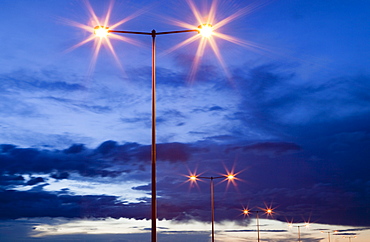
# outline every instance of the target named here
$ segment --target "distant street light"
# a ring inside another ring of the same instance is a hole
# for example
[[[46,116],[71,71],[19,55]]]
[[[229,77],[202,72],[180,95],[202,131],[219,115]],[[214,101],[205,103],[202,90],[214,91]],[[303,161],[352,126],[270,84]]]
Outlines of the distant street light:
[[[351,238],[356,238],[358,236],[343,236],[343,238],[348,238],[349,240],[349,242],[351,242]]]
[[[260,242],[260,231],[259,226],[260,228],[259,223],[259,212],[264,211],[264,213],[268,215],[272,215],[273,211],[271,208],[268,208],[263,210],[259,210],[253,211],[248,209],[244,209],[243,212],[244,215],[249,215],[251,213],[256,213],[256,218],[257,234],[257,238],[258,240],[256,241]]]
[[[334,233],[334,234],[338,232],[339,231],[334,230],[336,231],[321,231],[321,233],[327,233],[328,235],[328,242],[330,242],[330,234],[333,233]]]
[[[117,30],[113,30],[106,26],[98,26],[94,27],[94,33],[97,37],[104,38],[109,37],[109,33],[128,34],[148,35],[152,37],[152,97],[152,124],[151,129],[152,129],[151,152],[152,174],[152,181],[151,179],[152,187],[151,210],[151,219],[152,225],[151,232],[152,232],[151,236],[152,242],[157,242],[156,223],[157,216],[156,189],[156,49],[155,40],[157,35],[162,35],[180,33],[196,32],[206,38],[211,37],[213,28],[211,24],[202,24],[195,29],[191,29],[175,31],[157,32],[154,29],[150,32],[125,31]]]
[[[214,213],[214,179],[224,178],[225,180],[232,181],[235,179],[235,174],[229,173],[229,174],[221,176],[216,177],[210,176],[212,177],[206,177],[202,176],[192,175],[188,176],[190,181],[193,182],[195,182],[200,179],[206,179],[210,180],[211,201],[211,214],[212,238],[212,242],[214,242],[214,222],[215,218]]]
[[[301,242],[301,233],[300,229],[301,227],[305,227],[307,228],[309,227],[309,223],[305,223],[304,225],[293,226],[292,222],[291,224],[290,222],[289,227],[297,227],[298,229],[298,242]]]

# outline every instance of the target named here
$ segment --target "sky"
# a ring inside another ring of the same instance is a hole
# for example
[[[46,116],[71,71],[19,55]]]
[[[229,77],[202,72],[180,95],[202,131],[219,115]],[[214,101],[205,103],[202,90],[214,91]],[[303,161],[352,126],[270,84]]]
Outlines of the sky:
[[[366,0],[294,0],[258,0],[180,1],[126,0],[107,1],[89,0],[1,0],[0,15],[3,20],[0,31],[0,241],[150,241],[151,143],[151,37],[142,35],[111,35],[101,39],[94,36],[91,29],[97,25],[106,25],[117,30],[151,32],[196,29],[202,22],[213,24],[215,34],[209,38],[202,37],[195,32],[156,36],[157,110],[157,163],[158,241],[210,241],[211,220],[210,181],[204,178],[192,184],[187,176],[217,177],[232,173],[237,176],[233,183],[222,178],[214,180],[216,241],[257,241],[256,212],[243,216],[243,208],[258,212],[262,241],[279,242],[297,241],[299,229],[302,242],[335,241],[346,241],[355,236],[357,242],[370,241],[370,124],[370,28],[370,2]],[[263,213],[265,208],[273,208],[271,217]]]

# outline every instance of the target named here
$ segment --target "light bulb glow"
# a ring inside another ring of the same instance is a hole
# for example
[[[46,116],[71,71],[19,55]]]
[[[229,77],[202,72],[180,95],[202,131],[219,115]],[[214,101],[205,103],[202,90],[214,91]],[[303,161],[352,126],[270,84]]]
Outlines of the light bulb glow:
[[[203,36],[204,37],[209,38],[213,33],[213,26],[210,24],[201,24],[203,25],[199,25],[198,28],[199,34]]]
[[[98,26],[94,27],[94,34],[98,37],[103,38],[107,37],[107,36],[109,32],[109,27],[101,26]]]
[[[230,173],[227,177],[228,181],[229,180],[235,179],[235,175],[231,174]]]
[[[193,181],[197,180],[197,177],[193,175],[188,177],[190,178],[189,179]]]

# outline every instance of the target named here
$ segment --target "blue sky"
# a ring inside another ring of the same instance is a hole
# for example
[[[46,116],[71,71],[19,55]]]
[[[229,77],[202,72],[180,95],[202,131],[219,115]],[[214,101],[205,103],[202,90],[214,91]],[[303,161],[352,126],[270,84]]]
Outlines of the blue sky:
[[[222,181],[216,182],[215,193],[216,238],[220,241],[252,241],[256,236],[254,216],[244,217],[241,213],[242,208],[259,209],[272,206],[275,212],[272,217],[261,216],[262,236],[270,241],[291,241],[297,238],[296,228],[288,229],[288,221],[298,226],[310,221],[311,228],[301,232],[306,241],[325,241],[327,235],[319,232],[338,230],[341,236],[358,236],[357,241],[364,242],[370,231],[369,208],[370,198],[369,161],[370,155],[370,93],[369,2],[360,0],[296,1],[281,0],[269,1],[216,1],[215,22],[227,21],[217,32],[233,37],[227,40],[213,36],[220,51],[219,55],[208,45],[194,70],[199,40],[175,49],[176,45],[197,34],[191,33],[157,36],[157,99],[158,195],[159,241],[210,241],[210,205],[208,180],[191,187],[186,176],[193,172],[207,176],[218,176],[229,171],[236,171],[238,179],[235,186]],[[195,26],[200,25],[192,11],[193,5],[204,18],[212,5],[212,1],[86,1],[6,0],[1,2],[0,15],[4,20],[0,28],[0,111],[0,239],[6,241],[26,240],[61,241],[67,239],[99,241],[103,240],[148,241],[150,236],[150,169],[151,115],[151,40],[149,36],[125,35],[125,41],[111,39],[115,57],[107,46],[102,46],[94,63],[94,40],[81,44],[92,35],[80,25],[95,27],[93,13],[101,20],[110,12],[109,26],[127,18],[117,29],[143,32],[182,30],[179,21]]]

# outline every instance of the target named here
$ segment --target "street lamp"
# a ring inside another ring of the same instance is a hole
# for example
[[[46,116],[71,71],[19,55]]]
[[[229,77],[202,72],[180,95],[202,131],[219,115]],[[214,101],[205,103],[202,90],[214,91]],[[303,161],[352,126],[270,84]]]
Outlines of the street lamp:
[[[156,189],[156,48],[155,41],[157,35],[162,35],[180,33],[196,32],[204,37],[210,37],[213,29],[211,24],[202,24],[195,29],[191,29],[175,31],[157,32],[154,29],[150,32],[126,31],[117,30],[111,29],[106,26],[98,26],[94,27],[94,33],[97,37],[104,38],[108,37],[109,33],[128,34],[147,35],[152,37],[152,93],[151,91],[152,99],[152,123],[151,130],[152,128],[151,151],[152,177],[151,180],[152,185],[151,212],[151,220],[152,224],[151,233],[151,242],[157,242],[156,223],[157,216]]]
[[[330,235],[331,233],[335,233],[339,232],[336,230],[334,231],[321,231],[321,233],[327,233],[328,235],[328,242],[330,242]]]
[[[212,238],[212,242],[214,242],[214,201],[214,179],[224,178],[225,180],[232,181],[235,179],[235,174],[229,173],[229,174],[221,176],[214,177],[212,176],[208,177],[202,176],[192,175],[188,176],[190,181],[193,182],[195,182],[200,179],[206,179],[210,180],[211,201],[211,214]]]
[[[305,223],[304,225],[293,226],[291,222],[289,225],[289,227],[297,227],[298,229],[298,242],[301,242],[301,236],[300,229],[301,227],[305,227],[308,228],[309,227],[309,223]]]
[[[259,218],[259,212],[263,211],[268,215],[272,215],[273,211],[271,208],[266,208],[268,209],[261,210],[257,210],[253,211],[248,209],[243,209],[243,214],[245,215],[249,215],[251,213],[256,213],[256,218],[257,234],[257,239],[258,239],[257,241],[259,242],[260,240]]]
[[[348,238],[349,240],[349,242],[351,242],[351,238],[356,238],[358,236],[343,236],[343,238]]]

